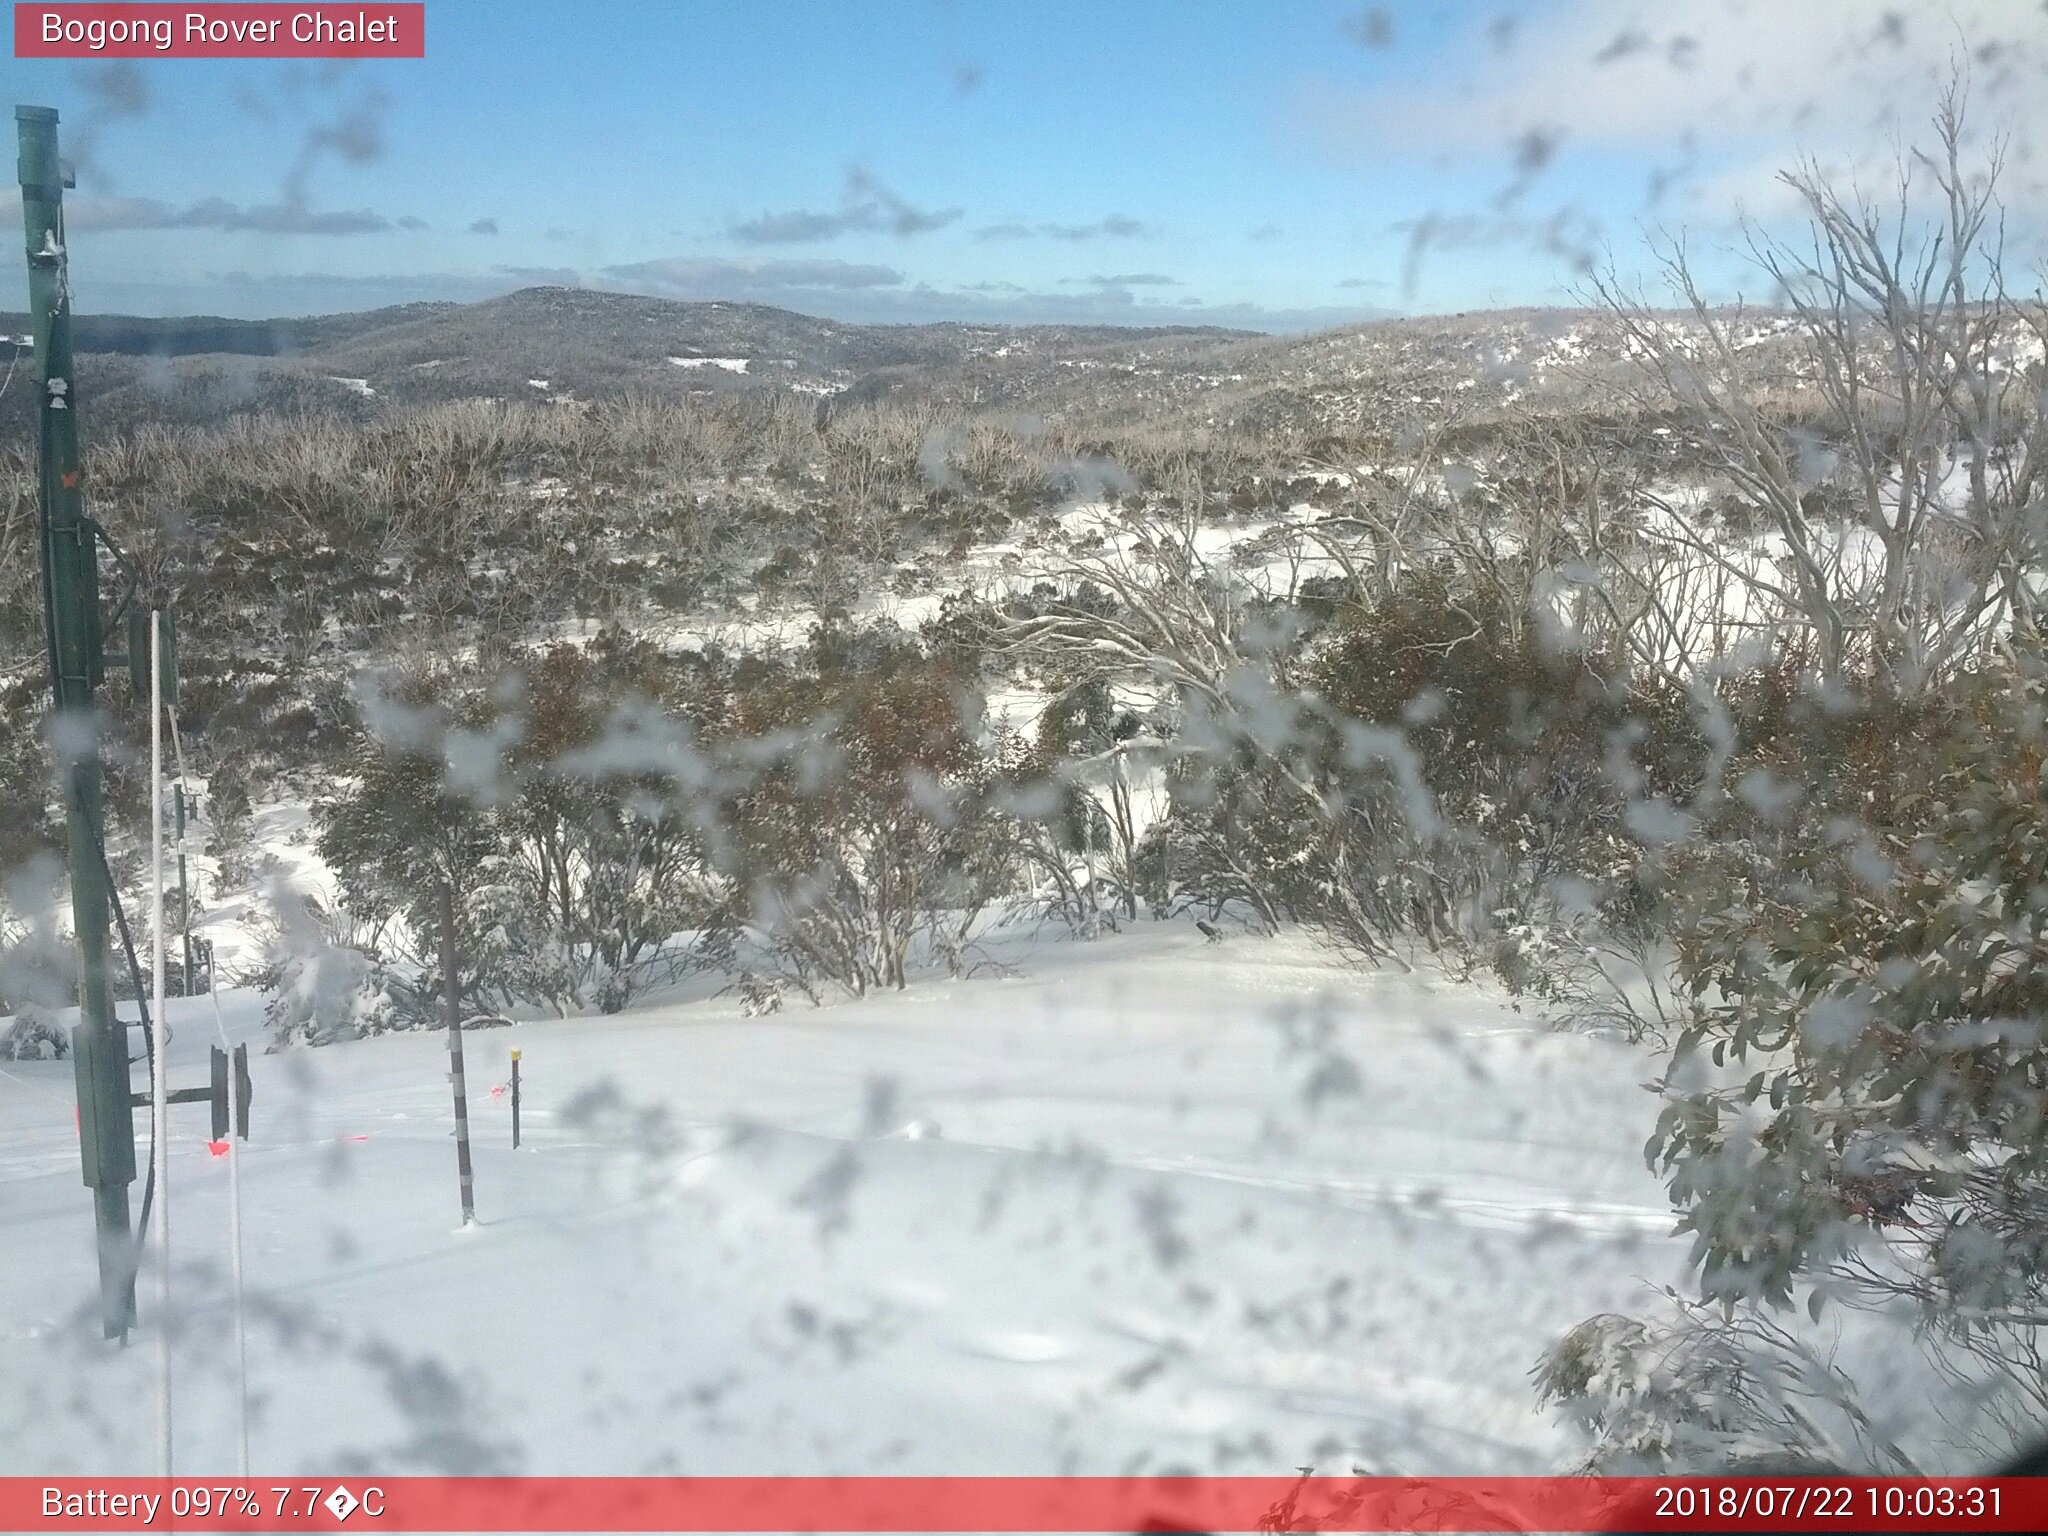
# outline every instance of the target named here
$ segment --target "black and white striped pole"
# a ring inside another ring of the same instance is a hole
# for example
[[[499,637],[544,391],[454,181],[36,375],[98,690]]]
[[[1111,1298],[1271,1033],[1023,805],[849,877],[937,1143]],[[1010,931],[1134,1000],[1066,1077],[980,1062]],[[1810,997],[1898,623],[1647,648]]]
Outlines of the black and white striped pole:
[[[461,1022],[461,997],[456,962],[453,886],[444,880],[441,890],[441,957],[450,1058],[450,1072],[454,1105],[462,1219],[464,1227],[474,1224],[473,1176],[469,1135]]]

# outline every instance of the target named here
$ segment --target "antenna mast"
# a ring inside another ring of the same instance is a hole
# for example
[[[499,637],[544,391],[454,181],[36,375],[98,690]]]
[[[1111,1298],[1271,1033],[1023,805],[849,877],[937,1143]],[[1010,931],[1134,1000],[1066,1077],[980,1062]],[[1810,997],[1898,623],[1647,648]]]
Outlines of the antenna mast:
[[[40,525],[47,643],[56,717],[53,737],[64,787],[74,927],[80,954],[80,1019],[72,1035],[84,1180],[94,1192],[104,1335],[122,1339],[133,1324],[136,1242],[130,1231],[128,1187],[135,1177],[134,1123],[125,1028],[114,1017],[110,989],[110,895],[104,858],[104,819],[95,692],[104,675],[96,529],[84,511],[71,338],[71,305],[61,195],[74,179],[58,156],[57,111],[49,107],[18,106],[19,176],[25,232],[38,416]]]

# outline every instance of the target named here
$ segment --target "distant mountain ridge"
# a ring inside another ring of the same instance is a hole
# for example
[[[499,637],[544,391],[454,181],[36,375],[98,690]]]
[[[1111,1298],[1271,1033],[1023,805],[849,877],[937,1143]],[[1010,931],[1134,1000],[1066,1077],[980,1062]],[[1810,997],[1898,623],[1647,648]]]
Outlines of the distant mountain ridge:
[[[201,317],[77,316],[79,398],[94,431],[117,431],[145,422],[212,422],[240,412],[312,412],[361,419],[392,408],[470,398],[552,403],[777,389],[850,405],[889,401],[966,417],[986,410],[1112,425],[1140,420],[1213,428],[1242,424],[1339,433],[1431,399],[1483,413],[1580,390],[1589,377],[1627,372],[1629,348],[1615,317],[1591,310],[1520,310],[1377,321],[1301,336],[1195,327],[1128,328],[1103,325],[851,324],[754,303],[680,300],[588,289],[536,286],[472,304],[417,303],[355,313],[256,321]],[[29,390],[0,393],[0,437],[19,441],[30,425]],[[1759,366],[1771,362],[1783,323],[1757,312],[1742,323]],[[0,331],[20,335],[27,318],[0,315]],[[1689,329],[1697,319],[1675,314],[1664,323]]]
[[[348,314],[249,321],[209,317],[76,316],[73,324],[82,382],[103,419],[203,420],[237,409],[330,407],[337,410],[475,397],[560,400],[781,387],[820,397],[845,393],[867,377],[943,374],[982,359],[1072,357],[1171,341],[1200,346],[1246,341],[1256,334],[1201,327],[1011,326],[945,323],[894,326],[850,324],[753,303],[679,300],[596,290],[536,286],[472,304],[420,303]],[[0,332],[19,335],[28,329],[26,314],[0,315]],[[19,427],[20,401],[0,401],[9,431]]]
[[[218,354],[271,357],[315,350],[363,333],[462,306],[438,301],[318,316],[249,320],[210,316],[151,317],[116,314],[74,314],[73,323],[74,348],[82,352],[158,357]],[[27,312],[0,312],[0,334],[19,335],[27,333],[30,323]]]
[[[904,325],[849,324],[755,303],[675,300],[600,290],[542,286],[468,304],[436,301],[325,315],[248,320],[209,316],[74,315],[73,334],[77,351],[135,356],[178,357],[210,354],[417,365],[433,358],[409,355],[499,348],[529,335],[555,346],[601,342],[634,357],[669,357],[662,347],[684,346],[686,356],[728,351],[784,354],[784,361],[839,368],[932,362],[1015,336],[1082,344],[1152,336],[1248,337],[1259,334],[1213,327],[1021,326],[944,322]],[[30,325],[25,312],[0,313],[0,333],[22,334]]]

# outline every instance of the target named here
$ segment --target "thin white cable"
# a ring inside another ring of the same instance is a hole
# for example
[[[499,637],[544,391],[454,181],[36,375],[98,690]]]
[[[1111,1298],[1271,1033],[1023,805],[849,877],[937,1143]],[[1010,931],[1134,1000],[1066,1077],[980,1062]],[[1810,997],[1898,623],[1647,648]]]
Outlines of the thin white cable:
[[[186,820],[192,813],[186,764],[183,756],[181,734],[178,727],[175,704],[171,704],[166,711],[180,796],[175,835],[175,851],[181,873],[181,904],[179,914],[182,935],[189,941],[191,924],[190,895],[182,880],[187,855]],[[193,985],[190,945],[187,941],[183,947],[182,958],[184,970],[181,988],[183,995],[189,996]]]
[[[238,1476],[249,1476],[249,1408],[246,1319],[238,1126],[230,1124],[227,1155],[230,1187],[230,1248],[234,1322],[236,1339],[238,1400]],[[209,977],[209,993],[221,1048],[231,1052],[217,993]]]
[[[168,1143],[168,1084],[163,889],[163,732],[161,614],[153,609],[150,618],[151,723],[152,909],[153,942],[152,965],[153,1016],[152,1131],[157,1163],[154,1217],[158,1269],[157,1376],[158,1475],[169,1478],[172,1471],[172,1433],[171,1284],[169,1238]]]
[[[230,1187],[230,1259],[237,1362],[238,1410],[238,1446],[237,1475],[246,1478],[250,1473],[247,1339],[238,1126],[230,1123],[227,1155]],[[166,711],[180,786],[190,785],[175,707]],[[209,966],[208,993],[220,1048],[233,1057],[219,1001],[216,981]],[[181,827],[179,853],[184,852]],[[187,975],[186,984],[188,993],[192,979]]]

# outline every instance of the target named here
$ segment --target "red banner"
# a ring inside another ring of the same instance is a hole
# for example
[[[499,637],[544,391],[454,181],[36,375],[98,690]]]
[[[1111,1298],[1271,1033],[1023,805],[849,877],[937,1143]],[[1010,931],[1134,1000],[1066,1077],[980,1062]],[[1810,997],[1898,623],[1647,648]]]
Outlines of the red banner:
[[[0,1531],[246,1531],[535,1532],[1383,1532],[1452,1530],[1476,1532],[1782,1532],[2037,1531],[2048,1529],[2048,1479],[1718,1478],[1492,1478],[993,1477],[259,1478],[245,1480],[0,1478]]]
[[[275,3],[17,3],[14,8],[14,50],[16,58],[424,58],[424,3],[364,3],[279,4]]]

